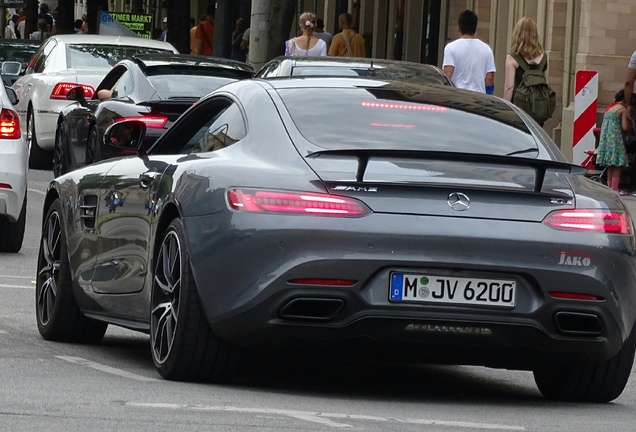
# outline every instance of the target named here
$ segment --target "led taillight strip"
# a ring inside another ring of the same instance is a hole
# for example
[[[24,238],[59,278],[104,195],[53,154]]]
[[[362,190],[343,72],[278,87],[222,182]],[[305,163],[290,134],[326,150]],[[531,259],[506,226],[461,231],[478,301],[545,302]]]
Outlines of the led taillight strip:
[[[595,232],[619,234],[632,234],[632,229],[629,217],[625,212],[621,211],[589,210],[575,209],[577,210],[561,210],[550,213],[544,220],[544,224],[556,229],[570,231]]]
[[[370,209],[359,201],[350,198],[325,194],[277,191],[242,188],[232,188],[227,191],[228,206],[234,211],[248,212],[290,214],[300,214],[322,216],[351,217],[360,217],[371,213]]]

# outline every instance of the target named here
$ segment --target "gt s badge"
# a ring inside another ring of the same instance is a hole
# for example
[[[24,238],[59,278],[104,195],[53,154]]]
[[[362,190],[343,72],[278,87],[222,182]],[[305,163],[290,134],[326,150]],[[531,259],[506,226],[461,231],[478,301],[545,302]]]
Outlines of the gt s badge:
[[[371,187],[351,186],[335,186],[333,189],[337,191],[344,191],[365,192],[377,192],[379,188],[375,187]]]
[[[559,258],[558,265],[573,266],[588,267],[591,265],[593,257],[586,254],[579,253],[573,252],[561,252],[558,254]]]
[[[550,198],[550,202],[553,204],[566,205],[571,205],[572,203],[572,199],[560,198]]]

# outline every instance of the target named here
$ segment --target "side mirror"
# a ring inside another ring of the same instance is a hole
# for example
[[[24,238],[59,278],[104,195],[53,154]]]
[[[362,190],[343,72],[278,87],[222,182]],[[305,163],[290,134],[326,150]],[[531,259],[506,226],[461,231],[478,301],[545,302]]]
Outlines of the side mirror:
[[[14,105],[16,105],[19,101],[17,94],[13,88],[6,86],[5,85],[5,89],[8,96],[10,102]]]
[[[104,144],[116,148],[127,150],[140,151],[143,145],[146,131],[146,124],[137,120],[125,120],[113,124],[106,129],[104,136]]]
[[[85,95],[84,89],[82,86],[78,86],[70,89],[65,97],[70,100],[79,102],[83,102],[86,100]]]
[[[20,74],[22,69],[22,65],[20,62],[12,61],[4,61],[6,62],[2,62],[2,64],[0,68],[0,72],[3,74],[14,75],[18,75]]]

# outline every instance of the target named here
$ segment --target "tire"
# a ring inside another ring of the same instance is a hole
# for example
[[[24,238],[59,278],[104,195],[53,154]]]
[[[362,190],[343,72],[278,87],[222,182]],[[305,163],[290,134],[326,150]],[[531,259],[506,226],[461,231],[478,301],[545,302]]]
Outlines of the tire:
[[[55,144],[53,156],[53,171],[55,178],[65,174],[69,171],[69,165],[68,156],[67,145],[64,138],[64,134],[61,125],[58,125],[58,129],[56,133]]]
[[[630,335],[619,352],[608,360],[597,363],[585,363],[559,368],[546,368],[533,371],[535,381],[541,393],[547,398],[562,401],[589,402],[609,402],[619,397],[626,385],[632,369],[636,347],[636,325],[632,330]]]
[[[15,253],[19,252],[22,246],[26,223],[27,199],[26,195],[25,195],[22,208],[18,220],[15,222],[11,222],[6,218],[0,218],[0,252],[4,252]]]
[[[171,380],[221,383],[230,381],[235,375],[239,367],[240,353],[238,348],[222,340],[214,334],[206,320],[201,307],[196,285],[191,271],[189,254],[186,246],[183,222],[179,219],[174,219],[170,224],[163,236],[156,258],[151,296],[150,324],[150,341],[153,360],[160,375]]]
[[[30,149],[29,158],[29,168],[34,169],[48,170],[52,168],[53,162],[53,152],[40,148],[37,142],[33,109],[30,106],[27,116],[27,143]]]
[[[42,231],[42,238],[38,256],[36,280],[36,315],[38,330],[44,339],[53,341],[68,342],[96,343],[102,340],[108,324],[87,319],[81,312],[75,299],[72,287],[70,268],[68,260],[65,229],[62,220],[61,204],[60,199],[56,199],[52,204],[44,220]]]
[[[100,147],[98,134],[97,127],[93,125],[89,130],[87,141],[86,154],[86,163],[87,165],[91,164],[95,162],[101,161],[101,151]]]

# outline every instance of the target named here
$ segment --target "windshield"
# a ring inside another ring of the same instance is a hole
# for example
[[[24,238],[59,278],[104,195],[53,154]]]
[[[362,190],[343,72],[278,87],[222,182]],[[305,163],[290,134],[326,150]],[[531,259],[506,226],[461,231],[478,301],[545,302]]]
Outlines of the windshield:
[[[150,82],[157,92],[162,98],[185,97],[202,97],[222,86],[240,79],[251,78],[252,73],[247,71],[213,67],[166,65],[148,67],[146,73]]]
[[[67,45],[68,69],[108,69],[113,66],[122,59],[129,58],[136,54],[149,53],[155,54],[162,53],[172,53],[172,51],[162,49],[137,46],[105,45],[90,44],[86,45],[74,44],[76,45]]]
[[[401,84],[395,89],[388,85],[376,88],[302,88],[280,89],[279,92],[297,128],[306,139],[317,146],[330,150],[351,149],[392,149],[426,151],[443,151],[498,155],[516,154],[520,157],[535,158],[538,154],[537,143],[525,124],[507,104],[494,98],[472,97],[471,91],[454,92],[452,88],[440,86],[406,86]],[[311,100],[311,107],[306,102]]]

